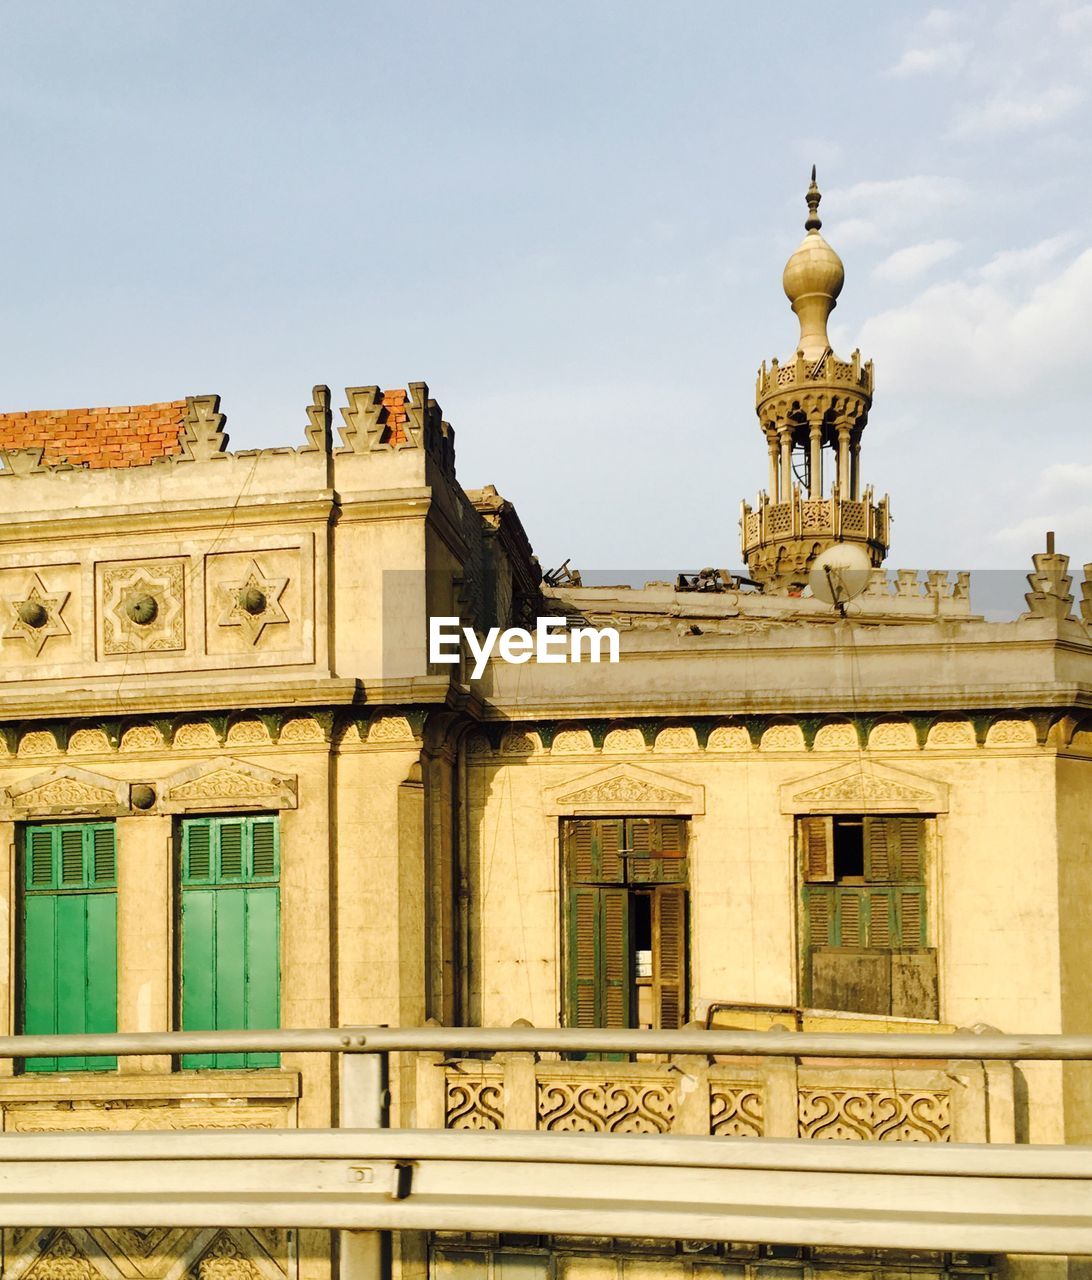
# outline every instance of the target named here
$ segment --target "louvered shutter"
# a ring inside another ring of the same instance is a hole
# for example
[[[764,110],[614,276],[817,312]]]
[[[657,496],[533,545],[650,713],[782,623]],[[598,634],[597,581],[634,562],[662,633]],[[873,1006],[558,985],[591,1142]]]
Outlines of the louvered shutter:
[[[568,918],[569,1003],[568,1024],[580,1028],[592,1028],[601,1025],[599,969],[599,889],[589,886],[579,886],[571,889],[569,895]]]
[[[865,877],[874,883],[907,882],[921,882],[924,862],[924,819],[914,816],[865,817],[864,821]]]
[[[630,990],[631,984],[629,942],[629,892],[624,889],[605,888],[600,890],[601,952],[602,1025],[611,1028],[624,1028],[630,1026]]]
[[[254,819],[252,825],[251,848],[252,875],[255,880],[276,878],[279,874],[278,859],[278,827],[276,821],[263,819]]]
[[[566,827],[566,860],[570,879],[577,882],[588,883],[595,880],[595,857],[594,853],[595,825],[592,821],[578,820],[569,822]]]
[[[84,830],[80,827],[66,827],[60,829],[60,887],[83,887],[85,883],[84,850]]]
[[[678,1029],[686,1021],[687,1007],[686,984],[687,964],[686,891],[675,887],[661,887],[654,891],[652,897],[653,961],[653,1009],[659,1029]]]
[[[834,888],[820,887],[807,887],[805,895],[806,944],[810,947],[824,947],[834,945],[836,940],[835,930],[836,918]]]
[[[207,883],[211,881],[213,875],[212,854],[212,827],[209,819],[187,819],[182,825],[182,876],[184,884]]]
[[[836,946],[856,948],[864,945],[863,892],[858,889],[839,889],[837,897],[836,932]]]
[[[810,883],[823,882],[834,882],[833,819],[829,817],[810,816],[799,819],[797,827],[802,869],[805,881]]]
[[[96,887],[116,884],[116,856],[115,831],[112,826],[96,826],[89,831],[91,881]]]
[[[244,821],[231,819],[219,821],[217,825],[219,852],[218,878],[221,882],[231,880],[242,880],[244,876]]]
[[[874,949],[889,949],[897,944],[895,917],[895,903],[893,893],[890,889],[875,889],[862,895],[867,903],[867,945]]]
[[[923,878],[925,822],[921,817],[903,817],[896,819],[899,878],[903,881],[919,881]]]
[[[624,846],[624,825],[622,819],[600,819],[595,822],[596,872],[596,880],[608,883],[621,883],[626,876],[621,852]]]
[[[28,889],[43,889],[53,887],[55,883],[55,876],[53,852],[53,830],[46,828],[35,828],[28,831],[26,840],[27,850],[26,868],[27,872],[26,885]]]
[[[898,821],[882,817],[864,817],[864,871],[866,879],[873,883],[887,883],[897,878]]]
[[[904,886],[898,890],[899,927],[899,940],[896,945],[906,948],[924,948],[927,944],[924,893],[924,888]]]

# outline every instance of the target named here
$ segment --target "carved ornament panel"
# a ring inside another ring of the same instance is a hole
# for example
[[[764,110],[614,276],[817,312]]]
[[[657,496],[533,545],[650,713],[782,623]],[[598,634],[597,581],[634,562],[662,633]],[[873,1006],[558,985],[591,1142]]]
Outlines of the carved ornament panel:
[[[168,653],[186,649],[185,592],[187,560],[179,558],[106,564],[96,566],[98,583],[97,595],[100,655],[108,657],[139,653]]]
[[[58,649],[69,658],[74,647],[70,622],[77,614],[70,602],[76,585],[78,570],[77,566],[60,566],[36,571],[8,570],[0,574],[0,635],[5,643],[1,650],[8,659],[20,662],[38,658],[44,651],[47,659],[58,656]]]
[[[948,811],[948,785],[872,761],[852,763],[831,771],[785,784],[780,788],[781,810],[784,814],[887,812],[913,812],[932,814]]]
[[[160,812],[179,813],[217,810],[278,809],[295,809],[297,801],[296,777],[277,774],[272,771],[225,756],[212,761],[198,763],[168,778],[161,787]]]
[[[595,771],[579,779],[548,788],[545,793],[545,812],[550,815],[569,816],[583,814],[642,813],[694,815],[705,813],[704,788],[641,766],[626,763]]]
[[[206,643],[209,654],[248,655],[299,650],[312,631],[312,620],[303,603],[309,598],[310,576],[304,585],[301,548],[290,547],[214,553],[205,558]]]

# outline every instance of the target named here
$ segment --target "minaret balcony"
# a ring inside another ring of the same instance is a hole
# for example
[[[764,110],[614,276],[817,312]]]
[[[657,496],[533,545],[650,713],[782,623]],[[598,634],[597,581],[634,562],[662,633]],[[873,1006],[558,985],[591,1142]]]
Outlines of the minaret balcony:
[[[746,560],[768,548],[794,542],[822,543],[815,553],[836,542],[857,542],[869,544],[875,564],[880,562],[886,553],[889,543],[890,514],[886,495],[878,502],[873,501],[872,489],[866,489],[862,500],[804,497],[798,489],[794,489],[791,501],[772,503],[766,493],[760,494],[755,508],[743,503],[741,523],[742,552]]]

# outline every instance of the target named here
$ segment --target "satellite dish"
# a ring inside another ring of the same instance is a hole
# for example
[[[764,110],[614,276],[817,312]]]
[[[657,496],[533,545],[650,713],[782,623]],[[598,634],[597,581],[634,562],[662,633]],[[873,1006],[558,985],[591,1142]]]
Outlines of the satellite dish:
[[[841,611],[848,602],[864,591],[870,580],[873,566],[867,549],[859,543],[840,543],[828,548],[813,562],[808,580],[812,595]]]

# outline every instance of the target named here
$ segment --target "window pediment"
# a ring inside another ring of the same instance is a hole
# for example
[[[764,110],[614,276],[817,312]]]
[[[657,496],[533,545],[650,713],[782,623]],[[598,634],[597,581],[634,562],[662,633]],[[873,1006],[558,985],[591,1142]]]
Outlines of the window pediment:
[[[159,811],[169,813],[258,809],[294,809],[297,804],[297,782],[295,777],[280,775],[261,767],[226,756],[196,764],[173,775],[164,781],[160,790]]]
[[[705,810],[705,788],[659,772],[627,763],[591,772],[578,779],[548,788],[545,794],[546,813],[556,816],[631,814],[703,814]]]
[[[130,813],[130,783],[67,764],[55,767],[13,784],[0,792],[0,806],[17,818],[51,817],[115,816]]]
[[[900,812],[934,814],[949,811],[948,784],[874,762],[854,763],[784,784],[780,789],[781,812],[785,814]]]

